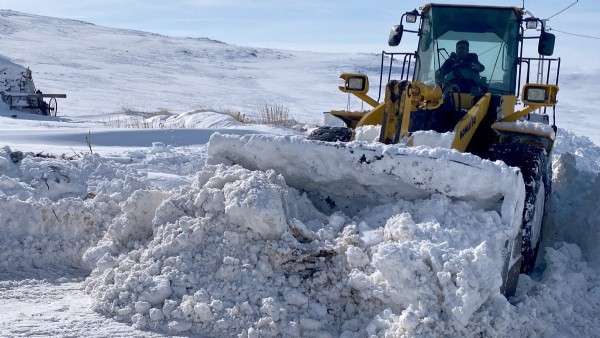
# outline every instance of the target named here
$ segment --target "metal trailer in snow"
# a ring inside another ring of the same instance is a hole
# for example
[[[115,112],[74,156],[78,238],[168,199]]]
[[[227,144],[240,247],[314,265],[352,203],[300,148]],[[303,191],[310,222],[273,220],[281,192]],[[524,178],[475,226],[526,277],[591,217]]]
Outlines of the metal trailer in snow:
[[[15,93],[2,91],[0,94],[2,101],[8,104],[11,109],[15,109],[32,113],[50,116],[56,116],[58,111],[57,98],[66,98],[66,94],[45,94],[41,92],[31,93]],[[47,103],[44,99],[49,99]]]
[[[66,94],[48,94],[36,89],[32,76],[32,71],[28,68],[23,71],[8,75],[5,68],[1,72],[6,76],[3,80],[4,86],[0,87],[0,99],[9,106],[11,110],[17,110],[37,114],[52,116],[56,116],[58,107],[57,102],[57,98],[66,98]]]

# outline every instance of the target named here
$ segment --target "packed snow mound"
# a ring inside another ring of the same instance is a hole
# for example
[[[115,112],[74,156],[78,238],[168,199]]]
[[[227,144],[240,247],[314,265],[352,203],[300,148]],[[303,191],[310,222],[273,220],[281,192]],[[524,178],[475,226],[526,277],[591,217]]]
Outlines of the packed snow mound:
[[[13,62],[10,58],[2,54],[0,54],[0,67],[5,70],[7,69],[16,70],[20,72],[25,70],[26,69],[22,66]]]
[[[24,90],[27,88],[21,88],[24,82],[25,77],[29,71],[22,66],[14,63],[8,58],[0,54],[0,92],[14,92],[19,93],[22,89]]]
[[[166,114],[153,116],[145,119],[153,125],[162,126],[172,126],[182,128],[213,128],[217,129],[224,128],[237,128],[239,129],[243,127],[242,123],[233,118],[233,117],[223,113],[219,113],[203,109],[195,109],[190,111],[172,115]]]
[[[600,147],[593,142],[588,137],[582,136],[578,136],[571,132],[561,129],[558,133],[553,153],[556,157],[566,153],[572,154],[578,158],[577,162],[578,170],[586,172],[596,172],[600,171]]]
[[[241,136],[216,133],[211,136],[207,149],[209,163],[239,164],[250,169],[266,170],[271,169],[283,175],[291,186],[306,192],[320,210],[340,210],[352,216],[362,209],[392,202],[399,198],[411,200],[423,198],[439,193],[457,199],[471,202],[478,207],[498,211],[504,223],[516,229],[520,224],[525,190],[520,171],[501,162],[493,163],[473,155],[450,149],[423,147],[411,147],[365,142],[334,143],[311,141],[298,136],[246,135]]]
[[[596,268],[600,267],[600,253],[597,249],[597,244],[600,240],[600,233],[598,229],[598,220],[600,216],[600,162],[600,147],[596,146],[589,138],[577,136],[570,132],[561,130],[556,143],[553,162],[553,179],[552,194],[547,207],[546,227],[543,246],[550,246],[557,241],[565,241],[579,245],[585,258]]]
[[[365,211],[353,219],[339,213],[326,216],[317,211],[308,198],[286,184],[284,178],[273,171],[251,171],[238,166],[218,166],[206,166],[191,186],[172,193],[160,203],[151,222],[130,227],[126,216],[111,226],[97,247],[90,248],[86,256],[97,260],[96,267],[86,282],[86,289],[94,298],[94,308],[106,315],[131,322],[137,327],[173,333],[185,332],[209,335],[288,336],[325,335],[363,336],[386,333],[391,325],[381,325],[381,317],[408,315],[400,330],[446,330],[451,327],[466,329],[476,312],[489,303],[508,302],[500,293],[503,237],[501,219],[495,211],[476,210],[466,203],[453,202],[441,195],[415,202],[403,201]]]
[[[565,153],[558,156],[553,165],[554,178],[553,183],[553,190],[548,209],[554,216],[546,222],[545,244],[550,245],[559,239],[580,245],[585,257],[594,267],[600,267],[600,253],[597,249],[600,238],[600,233],[598,229],[598,219],[600,207],[600,171],[589,171],[589,160],[571,153]],[[592,214],[579,211],[579,209],[594,211]]]
[[[112,223],[112,218],[121,213],[121,207],[133,193],[149,185],[142,175],[129,171],[111,161],[96,155],[87,154],[76,160],[60,159],[15,151],[5,147],[0,150],[0,234],[0,267],[7,269],[54,267],[61,267],[81,268],[81,258],[86,249],[96,243],[106,231],[106,225]]]

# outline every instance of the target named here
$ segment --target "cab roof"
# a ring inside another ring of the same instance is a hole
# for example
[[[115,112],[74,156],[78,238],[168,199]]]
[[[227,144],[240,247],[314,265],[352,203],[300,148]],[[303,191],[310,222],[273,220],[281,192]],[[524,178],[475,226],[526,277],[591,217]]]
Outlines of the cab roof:
[[[463,8],[467,8],[474,9],[472,8],[491,9],[510,9],[515,11],[521,16],[525,14],[525,9],[523,8],[512,6],[500,6],[478,5],[470,5],[452,4],[430,3],[426,3],[419,8],[423,11],[428,11],[432,7],[448,7]]]

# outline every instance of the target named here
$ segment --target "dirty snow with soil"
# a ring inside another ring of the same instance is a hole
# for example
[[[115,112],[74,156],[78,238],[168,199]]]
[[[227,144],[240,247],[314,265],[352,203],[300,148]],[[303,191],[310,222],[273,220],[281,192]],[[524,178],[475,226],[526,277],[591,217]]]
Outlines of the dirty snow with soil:
[[[156,70],[142,64],[144,59],[154,60],[169,84],[168,108],[178,91],[222,95],[212,101],[215,106],[228,101],[243,105],[248,99],[240,84],[205,74],[202,79],[167,70],[166,64],[182,70],[190,61],[178,48],[205,49],[203,55],[230,56],[231,67],[240,67],[264,87],[257,102],[277,93],[291,65],[307,66],[321,77],[329,76],[335,90],[339,61],[352,68],[364,65],[367,56],[325,55],[319,62],[319,54],[255,50],[263,60],[249,62],[240,48],[212,42],[169,38],[144,33],[108,29],[66,20],[34,17],[2,10],[0,20],[14,24],[15,31],[8,31],[9,24],[0,25],[6,46],[2,67],[31,64],[37,88],[70,92],[61,113],[55,118],[12,111],[0,104],[0,258],[0,309],[7,314],[0,319],[1,336],[216,336],[417,337],[443,336],[462,337],[588,337],[600,335],[600,261],[598,219],[600,184],[600,148],[585,137],[560,128],[553,160],[553,192],[549,203],[541,257],[531,278],[521,274],[516,296],[507,301],[499,292],[501,255],[498,243],[506,224],[496,211],[488,211],[439,195],[412,201],[398,199],[349,213],[326,213],[276,171],[251,169],[207,162],[206,143],[215,132],[243,135],[262,133],[286,135],[279,140],[291,142],[302,132],[280,128],[241,124],[215,109],[176,110],[171,118],[186,129],[117,129],[106,125],[105,116],[128,118],[113,107],[118,99],[145,102],[152,95],[132,86],[156,90]],[[86,66],[67,63],[67,53],[57,50],[50,65],[36,52],[29,53],[14,46],[25,37],[33,39],[35,35],[18,24],[35,21],[74,51],[89,53],[91,47],[79,42],[78,36],[100,34],[112,41],[140,40],[140,47],[128,46],[139,58],[128,59],[137,70],[136,83],[111,65],[110,52],[97,52]],[[96,76],[112,85],[70,89],[92,67],[101,71]],[[278,98],[289,101],[292,110],[311,100],[311,94],[295,89]],[[219,65],[206,71],[228,74],[227,63],[199,56],[196,61]],[[166,62],[146,51],[161,45],[161,58],[168,53],[169,44],[181,44]],[[320,118],[319,113],[300,112],[297,119],[308,124]],[[323,165],[315,175],[337,175],[340,167]],[[297,162],[313,155],[310,147],[293,151]],[[100,99],[79,105],[95,95],[107,95],[115,96],[105,107]],[[278,70],[269,67],[285,54],[289,65]],[[492,182],[472,181],[473,190],[485,191]],[[262,153],[277,153],[277,145],[263,145]],[[176,105],[190,105],[188,95],[182,95]],[[336,100],[321,95],[322,108]],[[168,82],[180,75],[181,84]],[[300,81],[312,82],[310,73]],[[91,151],[85,143],[89,136]]]

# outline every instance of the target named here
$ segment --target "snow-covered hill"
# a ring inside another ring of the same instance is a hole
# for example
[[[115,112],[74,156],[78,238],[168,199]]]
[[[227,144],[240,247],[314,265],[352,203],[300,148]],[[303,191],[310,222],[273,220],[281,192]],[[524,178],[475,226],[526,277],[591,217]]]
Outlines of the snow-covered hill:
[[[255,115],[266,102],[285,105],[300,123],[320,123],[321,111],[346,106],[346,97],[337,92],[338,76],[342,71],[367,73],[377,79],[379,55],[305,53],[233,46],[207,39],[185,39],[101,27],[82,22],[0,11],[1,66],[20,70],[30,66],[37,87],[45,91],[68,93],[56,118],[10,111],[0,103],[0,310],[7,315],[0,319],[0,336],[162,336],[166,335],[231,336],[338,336],[567,337],[600,335],[600,273],[599,226],[600,150],[584,134],[600,122],[590,102],[597,96],[591,74],[565,73],[559,115],[570,123],[559,131],[553,166],[553,193],[548,210],[542,257],[532,277],[521,276],[517,295],[508,301],[498,292],[497,247],[491,238],[500,220],[497,214],[439,196],[412,202],[401,200],[364,209],[354,215],[318,211],[307,197],[273,172],[206,164],[206,143],[215,131],[244,135],[252,133],[299,134],[283,128],[241,124],[221,111],[232,109]],[[106,121],[127,118],[126,107],[145,114],[164,108],[174,114],[171,118],[187,128],[121,129]],[[332,175],[334,168],[324,166],[318,174]],[[307,149],[298,151],[298,160],[311,155]],[[590,101],[575,100],[582,91]]]
[[[375,76],[378,72],[379,55],[327,54],[285,51],[234,46],[204,38],[175,38],[137,31],[106,28],[83,22],[28,15],[0,9],[0,35],[3,47],[2,53],[17,63],[31,68],[37,85],[47,91],[67,93],[68,99],[61,103],[60,111],[69,116],[94,116],[123,112],[123,107],[154,112],[162,107],[177,112],[198,108],[239,110],[251,115],[267,104],[284,104],[297,119],[315,123],[322,121],[322,112],[334,108],[343,108],[347,102],[337,90],[338,75],[343,72],[362,72]],[[330,108],[331,103],[338,105]]]
[[[256,115],[265,104],[281,104],[288,108],[294,119],[308,123],[321,123],[323,111],[346,108],[347,98],[336,89],[341,83],[337,76],[344,72],[357,72],[369,75],[371,80],[371,96],[378,97],[381,56],[373,54],[334,54],[288,51],[235,46],[205,38],[175,38],[144,32],[103,27],[84,22],[31,15],[0,9],[0,38],[3,48],[0,53],[22,66],[31,68],[37,85],[45,92],[66,93],[68,98],[59,102],[59,110],[63,116],[84,116],[88,119],[107,119],[107,114],[119,114],[126,110],[156,111],[162,108],[175,112],[181,112],[197,108],[222,110],[238,110],[251,116]],[[569,55],[563,55],[557,125],[591,138],[596,144],[600,144],[599,123],[592,117],[600,113],[596,103],[600,101],[600,93],[595,86],[599,70],[587,68],[580,64],[569,64]],[[387,46],[385,36],[372,38],[382,43],[382,50],[399,51]],[[352,109],[360,109],[360,103],[353,101]],[[411,46],[404,46],[402,51],[412,51]]]

